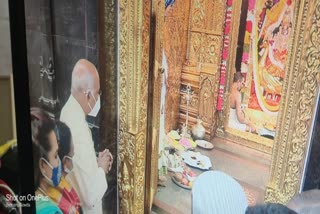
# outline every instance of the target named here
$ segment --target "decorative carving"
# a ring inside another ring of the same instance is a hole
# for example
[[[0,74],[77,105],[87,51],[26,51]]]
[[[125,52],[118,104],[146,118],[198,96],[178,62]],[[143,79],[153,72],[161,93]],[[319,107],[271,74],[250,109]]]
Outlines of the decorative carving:
[[[186,42],[187,44],[189,10],[191,1],[176,1],[175,6],[172,12],[172,16],[165,18],[163,31],[164,39],[164,47],[168,65],[168,85],[166,93],[166,105],[165,110],[166,114],[165,119],[165,130],[167,134],[171,129],[176,129],[178,124],[176,119],[179,118],[180,91],[181,78],[181,74],[182,66],[185,61],[186,57]]]
[[[145,129],[143,132],[139,133],[135,139],[136,147],[136,152],[135,150],[136,155],[135,159],[134,178],[134,207],[133,205],[135,212],[133,213],[144,213],[144,206],[145,200],[144,202],[145,180],[145,158],[146,154],[145,152],[146,136],[144,132],[146,131]]]
[[[117,12],[116,1],[112,0],[108,1],[98,0],[98,8],[97,6],[98,14],[98,47],[97,45],[99,61],[98,62],[98,68],[100,79],[100,87],[102,91],[101,102],[103,107],[100,111],[99,147],[99,151],[108,148],[114,157],[117,157],[118,149],[118,88],[117,49],[117,29],[116,22]],[[109,190],[106,194],[103,201],[104,207],[108,213],[113,213],[117,212],[119,208],[118,201],[118,193],[117,188],[122,189],[118,184],[118,159],[114,159],[112,169],[108,175],[108,188]]]
[[[214,14],[213,17],[210,17],[210,21],[212,21],[212,24],[213,30],[216,34],[221,35],[222,35],[223,23],[224,17],[225,13],[226,3],[224,0],[221,0],[217,1],[213,1],[214,3],[213,11],[215,12],[211,14]]]
[[[190,43],[191,47],[190,51],[190,62],[199,62],[201,58],[202,51],[200,50],[203,48],[202,45],[202,37],[201,33],[199,33],[191,32],[191,39]]]
[[[206,38],[205,53],[205,57],[204,62],[218,65],[219,64],[221,49],[221,42],[222,44],[221,37],[219,36],[211,35],[207,35]],[[218,72],[216,71],[211,71],[214,72]]]
[[[206,1],[205,4],[205,13],[206,15],[205,20],[205,24],[204,28],[209,31],[212,32],[214,28],[213,24],[213,20],[217,17],[215,17],[214,5],[216,4],[215,1]]]
[[[195,88],[194,101],[191,105],[191,116],[190,121],[193,123],[200,114],[204,122],[207,132],[210,136],[209,138],[213,137],[216,128],[214,115],[216,110],[216,104],[218,85],[218,81],[216,77],[218,70],[221,54],[222,40],[221,36],[223,31],[222,24],[219,24],[220,29],[213,25],[214,22],[223,23],[226,5],[225,1],[204,1],[194,0],[191,5],[190,24],[188,31],[187,60],[182,71],[182,85],[189,83]],[[179,122],[181,123],[185,116],[185,108],[184,99],[181,97],[180,108],[180,115]],[[209,83],[205,78],[207,74],[211,74]],[[215,11],[215,9],[220,9],[220,11]],[[217,18],[216,14],[220,14]],[[208,114],[204,113],[206,112],[211,112]]]
[[[132,211],[134,202],[134,190],[133,186],[134,184],[133,180],[134,174],[132,170],[134,166],[135,156],[135,144],[134,140],[135,140],[134,136],[127,133],[120,129],[119,137],[120,139],[119,143],[118,158],[118,168],[119,172],[118,179],[119,188],[120,204],[120,213],[129,213],[126,211]],[[128,212],[131,213],[133,212]]]
[[[119,32],[120,42],[119,48],[120,56],[120,63],[119,83],[120,87],[119,108],[119,127],[120,131],[119,140],[119,150],[118,159],[119,175],[118,180],[119,184],[120,202],[120,213],[144,213],[145,167],[145,163],[147,111],[148,75],[149,65],[149,43],[150,21],[150,9],[151,3],[147,0],[121,0],[119,3],[119,16],[120,28]]]
[[[191,109],[192,108],[197,109],[198,107],[198,98],[197,96],[193,96],[189,104]],[[180,105],[185,106],[186,106],[187,102],[186,97],[184,92],[183,94],[181,93],[180,97],[181,101],[180,99]]]
[[[205,18],[205,0],[193,0],[192,13],[192,28],[197,28],[201,29],[204,28]]]
[[[123,164],[123,169],[119,176],[120,180],[122,180],[122,183],[120,183],[119,190],[120,197],[122,198],[120,205],[121,209],[120,208],[120,213],[133,213],[133,182],[134,184],[133,179],[129,174],[128,168],[126,163]]]
[[[211,124],[213,119],[213,98],[214,100],[213,91],[213,76],[205,75],[202,74],[200,78],[201,79],[200,82],[199,111],[199,116],[203,122],[208,123],[206,124]]]
[[[98,0],[98,14],[99,24],[98,28],[102,35],[98,36],[99,42],[98,50],[99,52],[99,66],[99,73],[101,81],[101,88],[103,92],[103,96],[101,96],[102,101],[103,105],[108,107],[102,109],[101,119],[101,123],[100,128],[102,131],[100,133],[100,149],[108,148],[113,154],[117,154],[117,139],[118,135],[117,130],[118,110],[117,103],[118,90],[117,81],[118,76],[117,63],[117,55],[116,51],[117,43],[117,29],[115,25],[115,18],[117,17],[116,4],[115,0],[108,1]],[[112,167],[114,168],[113,173],[110,177],[116,177],[116,167]]]
[[[255,149],[256,150],[261,151],[265,153],[270,155],[272,154],[273,142],[272,140],[254,134],[248,135],[248,134],[238,130],[232,129],[224,129],[223,132],[215,133],[218,135],[217,136],[225,138],[231,141],[244,146]],[[225,114],[222,119],[226,119],[228,118]]]
[[[308,149],[309,137],[312,133],[311,125],[312,121],[314,106],[316,103],[319,87],[320,63],[320,53],[319,49],[320,33],[319,29],[320,23],[320,1],[303,1],[300,5],[301,15],[296,16],[295,38],[293,40],[293,49],[291,53],[289,63],[291,71],[289,76],[285,82],[285,88],[286,94],[285,98],[286,102],[282,102],[280,110],[284,109],[283,113],[278,123],[282,128],[276,137],[274,153],[272,160],[271,178],[267,188],[265,197],[266,201],[285,203],[299,191],[300,185],[303,175],[303,169],[306,153]],[[304,29],[309,29],[304,37]]]
[[[271,169],[271,178],[266,191],[266,201],[286,203],[298,190],[303,171],[303,163],[307,147],[314,106],[319,84],[319,75],[320,54],[318,49],[320,38],[319,32],[320,20],[320,2],[305,0],[297,3],[297,12],[295,16],[293,39],[287,68],[291,76],[286,77],[283,88],[284,92],[283,101],[281,105],[277,127],[283,127],[277,132],[273,149]],[[142,108],[146,107],[140,103],[145,101],[145,93],[137,97],[137,93],[144,92],[147,88],[140,85],[145,83],[145,63],[142,58],[148,53],[144,50],[149,46],[142,44],[147,41],[144,31],[147,27],[145,23],[145,10],[149,6],[142,7],[142,3],[148,5],[146,1],[121,0],[119,4],[120,12],[120,72],[119,76],[120,90],[120,115],[119,170],[119,186],[121,212],[143,213],[144,193],[144,175],[146,134],[141,120],[146,120]],[[176,125],[176,117],[179,111],[180,81],[180,74],[183,56],[183,42],[176,38],[184,38],[183,28],[178,22],[183,22],[184,17],[166,17],[165,23],[168,27],[165,31],[165,47],[169,68],[169,86],[167,99],[166,114],[167,112],[166,123]],[[252,147],[270,154],[273,146],[261,144],[241,139],[246,146]],[[217,123],[218,127],[216,133],[220,135],[229,135],[224,129],[224,123],[227,117],[223,113],[216,115],[220,118]],[[233,26],[231,47],[235,47],[236,43],[234,38],[237,38],[237,26]],[[217,91],[217,79],[215,76],[211,81],[212,90]],[[203,77],[199,84],[206,88],[210,85],[207,79]],[[229,65],[234,64],[235,52],[230,52]],[[304,41],[304,26],[311,30],[307,37]],[[240,1],[234,1],[235,8],[240,12]],[[133,34],[134,30],[142,30],[142,34]],[[230,87],[230,78],[228,78],[226,88]],[[184,8],[178,6],[182,1],[177,1],[177,8]],[[144,24],[136,21],[142,18]],[[225,96],[224,103],[228,103]],[[132,47],[141,47],[136,50]],[[155,157],[150,161],[155,161]],[[306,23],[307,16],[309,21]],[[228,108],[225,104],[224,109]]]
[[[127,79],[129,75],[128,76],[130,61],[131,63],[133,62],[129,59],[132,58],[127,56],[129,47],[129,39],[128,35],[129,21],[128,12],[129,14],[128,2],[129,0],[121,0],[119,3],[119,16],[120,16],[119,20],[120,24],[118,25],[122,26],[119,30],[119,38],[120,42],[119,49],[119,61],[120,59],[119,65],[120,63],[119,70],[120,74],[119,75],[119,85],[120,83],[119,90],[119,103],[119,121],[120,127],[123,127],[124,131],[128,129],[126,124],[127,120],[127,104],[128,98],[127,100],[128,95],[127,92],[129,83]]]

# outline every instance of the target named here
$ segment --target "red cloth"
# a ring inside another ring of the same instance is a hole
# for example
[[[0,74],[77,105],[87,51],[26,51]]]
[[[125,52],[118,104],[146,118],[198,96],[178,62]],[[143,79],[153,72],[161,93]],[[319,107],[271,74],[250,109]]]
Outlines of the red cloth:
[[[68,214],[70,213],[70,209],[76,209],[77,213],[79,213],[80,207],[80,200],[77,194],[70,184],[66,181],[65,177],[62,177],[58,187],[49,187],[46,193],[58,206],[64,214]]]

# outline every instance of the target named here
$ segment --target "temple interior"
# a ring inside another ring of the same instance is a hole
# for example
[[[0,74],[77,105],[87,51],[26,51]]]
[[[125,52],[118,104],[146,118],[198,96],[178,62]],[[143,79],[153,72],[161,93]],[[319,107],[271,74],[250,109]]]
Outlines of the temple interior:
[[[288,204],[293,198],[311,190],[317,190],[320,196],[320,151],[319,76],[320,4],[318,0],[244,0],[240,1],[222,0],[129,0],[107,1],[98,0],[64,1],[46,1],[32,0],[25,4],[25,23],[30,106],[38,106],[47,111],[52,119],[59,119],[62,107],[70,95],[71,73],[76,62],[82,58],[91,61],[97,68],[100,80],[101,108],[97,118],[87,117],[87,122],[91,132],[95,153],[108,147],[114,158],[112,169],[106,177],[108,188],[102,199],[104,213],[192,213],[194,186],[206,172],[221,172],[239,186],[248,206],[270,203]],[[16,127],[22,124],[16,124],[14,88],[11,59],[8,4],[0,2],[0,33],[6,32],[0,42],[0,76],[1,105],[0,118],[4,121],[1,125],[0,146],[17,137]],[[0,175],[15,192],[19,192],[21,178],[17,161],[17,145],[2,157]],[[298,205],[307,204],[302,199]]]
[[[165,70],[161,80],[161,86],[158,177],[159,175],[158,187],[153,203],[153,212],[191,213],[191,192],[189,187],[193,180],[186,176],[189,183],[184,185],[175,180],[180,171],[173,167],[176,163],[171,159],[181,155],[186,167],[198,176],[208,170],[218,170],[230,175],[241,184],[246,194],[249,205],[253,206],[264,202],[266,187],[270,178],[271,158],[274,139],[278,130],[276,126],[281,96],[281,86],[283,82],[288,45],[293,17],[294,1],[289,4],[284,4],[280,1],[263,1],[264,3],[246,0],[225,6],[224,1],[192,1],[178,1],[167,6],[164,19],[162,67]],[[230,120],[235,119],[230,116],[233,110],[229,104],[233,77],[234,71],[240,71],[245,77],[245,86],[241,90],[241,108],[247,118],[252,121],[256,129],[256,133],[236,127],[232,127]],[[211,162],[208,168],[202,167],[186,160],[185,153],[189,153],[199,159],[206,155]],[[262,47],[263,42],[273,42],[272,47],[274,51],[265,56],[268,50]],[[206,145],[200,144],[196,141],[197,146],[191,146],[197,139],[205,140]],[[202,132],[198,129],[206,130],[204,135],[199,138],[196,132]],[[260,37],[255,40],[253,35],[256,30]],[[221,74],[224,70],[228,74],[222,80]],[[225,93],[220,94],[221,88],[225,88]],[[259,18],[252,18],[254,14],[259,14]],[[264,76],[260,76],[259,72],[267,72]],[[190,139],[190,142],[184,142],[185,139]],[[167,151],[174,147],[175,151]],[[221,115],[216,115],[217,109]],[[271,21],[270,16],[276,19]],[[166,168],[164,173],[162,167]]]

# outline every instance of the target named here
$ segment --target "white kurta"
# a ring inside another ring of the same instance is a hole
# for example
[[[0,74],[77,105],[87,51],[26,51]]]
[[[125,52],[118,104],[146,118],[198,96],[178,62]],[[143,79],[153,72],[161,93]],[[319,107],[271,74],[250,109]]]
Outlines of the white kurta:
[[[74,145],[73,170],[68,174],[66,178],[73,187],[79,196],[84,213],[101,214],[102,212],[102,198],[108,187],[104,170],[98,166],[91,132],[87,123],[85,114],[82,108],[75,98],[71,95],[62,109],[60,119],[63,122],[67,124],[71,131]]]

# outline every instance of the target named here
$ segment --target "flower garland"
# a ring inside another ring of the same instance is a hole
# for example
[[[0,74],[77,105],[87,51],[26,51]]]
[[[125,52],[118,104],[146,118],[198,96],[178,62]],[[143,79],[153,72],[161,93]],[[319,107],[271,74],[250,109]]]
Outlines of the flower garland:
[[[248,72],[249,63],[250,57],[250,47],[251,43],[252,31],[255,20],[255,14],[256,0],[249,0],[248,3],[248,8],[246,20],[246,27],[244,40],[242,57],[241,66],[241,73],[245,74],[244,75],[245,77]]]
[[[227,0],[227,5],[225,17],[224,31],[223,34],[223,43],[222,58],[220,68],[220,77],[218,94],[217,103],[217,110],[220,111],[223,109],[223,101],[225,85],[227,60],[229,51],[230,37],[231,20],[232,16],[232,0]]]

